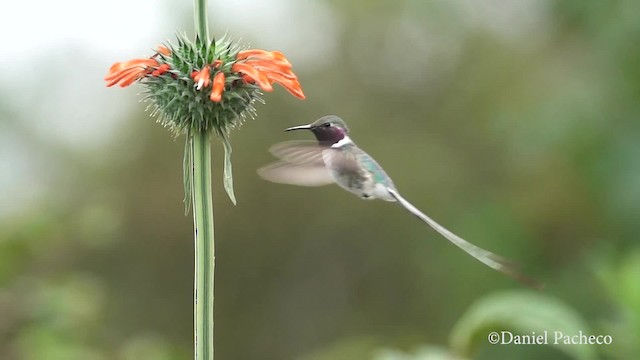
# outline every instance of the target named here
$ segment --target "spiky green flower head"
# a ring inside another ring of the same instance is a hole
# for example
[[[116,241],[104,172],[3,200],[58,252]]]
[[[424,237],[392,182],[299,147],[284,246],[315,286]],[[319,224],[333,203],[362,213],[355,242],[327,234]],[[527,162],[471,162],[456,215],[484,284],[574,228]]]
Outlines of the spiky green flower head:
[[[151,57],[114,63],[105,78],[109,87],[118,84],[123,88],[138,81],[145,86],[144,99],[150,103],[152,114],[158,116],[158,120],[177,135],[187,134],[186,148],[195,133],[215,133],[221,138],[225,150],[224,173],[224,186],[231,200],[235,204],[232,180],[231,146],[228,134],[231,129],[240,125],[246,118],[256,116],[253,104],[257,101],[261,102],[262,91],[268,92],[273,91],[273,83],[279,84],[296,97],[305,99],[300,84],[291,69],[291,64],[281,52],[255,49],[243,49],[225,36],[219,40],[203,41],[198,37],[192,42],[184,35],[178,35],[176,44],[168,43],[159,47]],[[184,165],[185,201],[189,205],[191,160],[189,151],[185,151]]]
[[[224,137],[228,134],[229,130],[240,125],[246,118],[255,116],[255,110],[253,106],[256,101],[263,102],[261,98],[262,91],[268,92],[273,90],[272,84],[278,83],[296,97],[304,99],[304,95],[289,62],[281,52],[252,49],[243,49],[226,37],[208,42],[203,41],[198,37],[192,42],[184,35],[178,35],[176,44],[168,43],[159,47],[156,53],[148,59],[135,59],[127,62],[114,64],[105,78],[109,86],[119,84],[123,87],[138,81],[145,86],[144,100],[149,102],[153,115],[157,115],[159,121],[178,135],[192,131],[213,131]]]

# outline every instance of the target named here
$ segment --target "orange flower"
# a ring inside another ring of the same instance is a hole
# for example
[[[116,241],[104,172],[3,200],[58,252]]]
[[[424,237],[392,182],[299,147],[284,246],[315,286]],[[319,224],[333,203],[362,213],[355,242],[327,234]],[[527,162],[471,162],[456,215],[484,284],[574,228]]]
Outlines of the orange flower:
[[[210,67],[211,66],[207,65],[200,71],[196,71],[192,72],[191,76],[196,83],[196,87],[198,91],[209,86],[210,82]]]
[[[165,64],[160,65],[157,69],[152,72],[152,76],[157,77],[163,74],[169,70],[170,69],[170,65],[165,63]]]
[[[281,52],[277,51],[271,51],[271,52],[263,50],[257,49],[251,49],[249,50],[245,50],[238,53],[237,59],[240,60],[249,59],[247,58],[255,57],[277,63],[280,63],[290,68],[291,64]]]
[[[157,52],[163,55],[168,56],[172,53],[171,52],[166,46],[161,45],[157,47]]]
[[[271,84],[265,72],[260,71],[249,64],[248,63],[235,63],[232,67],[232,71],[242,73],[251,79],[260,86],[261,89],[268,92],[273,91]]]
[[[246,50],[243,50],[238,52],[237,59],[240,60],[246,59],[253,56],[262,57],[272,57],[271,53],[267,51],[259,49],[250,49]]]
[[[210,100],[214,102],[220,102],[222,98],[222,94],[224,90],[225,82],[226,77],[225,76],[223,72],[218,72],[215,76],[213,82],[213,87],[212,91],[210,95]]]
[[[235,63],[232,67],[232,71],[242,73],[243,80],[248,83],[256,83],[263,91],[272,91],[271,84],[278,83],[293,95],[301,99],[305,98],[300,85],[295,74],[291,70],[291,64],[281,52],[277,51],[267,51],[258,49],[242,50],[238,53],[237,58],[240,62]]]
[[[158,67],[159,63],[154,59],[135,59],[128,61],[114,63],[110,68],[108,73],[104,79],[107,83],[107,88],[119,83],[120,87],[125,87],[130,85],[135,81],[143,77],[151,72],[150,68]]]
[[[305,96],[302,91],[301,85],[296,78],[291,78],[287,77],[275,72],[267,73],[267,76],[272,83],[278,83],[290,93],[296,97],[301,99],[305,99]]]
[[[266,73],[278,73],[283,76],[287,78],[294,79],[298,79],[288,66],[276,62],[272,62],[264,60],[255,60],[251,59],[244,62],[245,64],[249,64],[258,70],[262,71]]]

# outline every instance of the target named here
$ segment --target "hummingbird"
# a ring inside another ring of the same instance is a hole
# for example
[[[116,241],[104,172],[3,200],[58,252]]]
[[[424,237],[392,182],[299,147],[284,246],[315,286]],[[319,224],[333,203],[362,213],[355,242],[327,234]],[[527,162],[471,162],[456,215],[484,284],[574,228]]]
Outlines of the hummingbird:
[[[309,130],[314,134],[317,141],[286,141],[273,146],[268,150],[280,160],[258,169],[258,175],[271,182],[304,186],[320,186],[334,183],[351,193],[365,200],[378,199],[399,204],[410,213],[427,224],[445,238],[484,264],[534,288],[542,288],[543,284],[518,272],[513,262],[475,245],[456,235],[429,217],[400,195],[393,181],[373,158],[357,146],[349,136],[349,130],[345,122],[337,116],[329,115],[320,118],[312,123],[288,128],[284,131]]]

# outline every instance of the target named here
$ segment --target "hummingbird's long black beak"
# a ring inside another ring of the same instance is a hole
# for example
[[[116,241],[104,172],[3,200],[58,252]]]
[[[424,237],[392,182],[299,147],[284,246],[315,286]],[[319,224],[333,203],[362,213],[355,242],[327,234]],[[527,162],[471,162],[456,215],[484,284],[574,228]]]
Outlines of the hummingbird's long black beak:
[[[285,131],[301,130],[306,129],[311,129],[311,125],[299,125],[301,126],[296,126],[288,128],[285,129]]]

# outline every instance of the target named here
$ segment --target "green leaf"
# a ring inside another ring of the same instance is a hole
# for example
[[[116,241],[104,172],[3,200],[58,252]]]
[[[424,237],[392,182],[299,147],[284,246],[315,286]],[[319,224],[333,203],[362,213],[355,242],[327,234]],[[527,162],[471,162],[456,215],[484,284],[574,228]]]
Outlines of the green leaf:
[[[183,177],[184,197],[183,201],[185,205],[185,215],[188,214],[191,207],[192,197],[191,185],[192,183],[192,159],[190,150],[192,138],[191,134],[187,134],[186,137],[184,153],[183,158]]]
[[[640,313],[640,275],[640,248],[630,249],[620,256],[613,255],[609,244],[598,247],[597,256],[594,266],[594,270],[603,288],[607,290],[609,300],[614,306],[610,311],[616,315],[610,320],[604,323],[605,332],[612,334],[616,345],[615,349],[611,349],[616,358],[634,358],[636,354],[640,353]]]
[[[221,137],[224,147],[225,151],[224,162],[224,166],[223,183],[225,190],[233,204],[236,205],[236,199],[234,193],[233,183],[232,166],[231,157],[232,149],[228,134],[222,132]]]
[[[459,354],[469,357],[473,349],[479,345],[489,344],[488,335],[492,332],[508,331],[515,335],[542,335],[547,333],[547,344],[557,349],[572,358],[580,360],[591,360],[596,359],[596,345],[566,344],[561,340],[556,344],[555,337],[555,332],[560,332],[564,335],[572,336],[581,334],[592,335],[585,321],[574,309],[554,298],[538,293],[527,291],[510,291],[492,294],[482,298],[472,305],[455,326],[450,337],[451,346]]]
[[[594,270],[601,281],[603,287],[608,290],[611,296],[611,300],[632,311],[636,311],[640,318],[640,287],[637,285],[640,284],[640,249],[636,249],[628,252],[621,258],[609,259],[605,262],[601,262]]]

